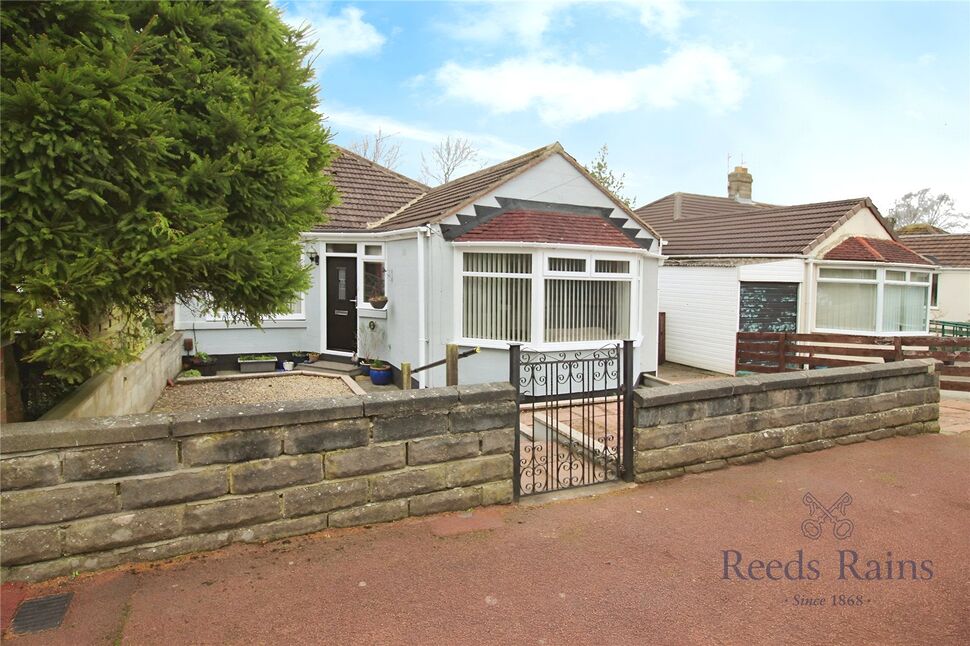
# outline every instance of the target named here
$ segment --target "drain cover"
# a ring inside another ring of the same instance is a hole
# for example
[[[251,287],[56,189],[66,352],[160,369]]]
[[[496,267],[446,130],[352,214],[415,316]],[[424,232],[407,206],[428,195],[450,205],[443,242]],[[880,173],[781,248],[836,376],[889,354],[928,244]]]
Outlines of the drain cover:
[[[53,595],[26,600],[22,602],[13,618],[12,629],[14,633],[28,633],[42,631],[60,626],[63,620],[73,596],[73,592]]]

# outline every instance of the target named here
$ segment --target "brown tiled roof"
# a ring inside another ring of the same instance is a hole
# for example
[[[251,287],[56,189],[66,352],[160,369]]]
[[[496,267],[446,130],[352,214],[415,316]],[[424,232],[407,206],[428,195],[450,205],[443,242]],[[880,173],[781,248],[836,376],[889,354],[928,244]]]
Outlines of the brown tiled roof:
[[[966,234],[941,234],[904,236],[900,239],[910,248],[924,256],[945,267],[951,267],[970,268],[970,233]]]
[[[861,261],[866,262],[898,263],[931,265],[932,263],[903,244],[894,240],[879,239],[860,236],[854,236],[846,239],[830,250],[824,256],[825,260]]]
[[[390,230],[422,225],[450,215],[478,197],[488,192],[494,187],[517,175],[554,152],[561,150],[559,143],[537,149],[520,156],[456,179],[431,189],[415,200],[399,209],[386,213],[387,217],[376,226],[382,230]]]
[[[458,242],[504,241],[608,246],[638,249],[641,248],[617,228],[598,215],[585,215],[566,213],[527,211],[510,211],[497,216],[457,238]]]
[[[782,207],[754,207],[744,211],[723,212],[700,217],[671,220],[661,232],[668,242],[663,251],[665,255],[714,255],[805,254],[811,251],[838,227],[863,208],[869,208],[879,217],[878,211],[867,197],[847,200]]]
[[[362,229],[395,211],[429,190],[427,186],[388,169],[336,145],[337,154],[325,172],[330,176],[339,193],[340,202],[327,211],[328,222],[314,227],[313,231],[334,231]]]
[[[740,202],[732,198],[720,197],[678,192],[666,196],[635,210],[637,214],[659,232],[666,239],[669,235],[666,230],[674,228],[670,225],[676,220],[706,217],[723,213],[738,212],[745,212],[758,208],[772,208],[773,205],[751,202]]]

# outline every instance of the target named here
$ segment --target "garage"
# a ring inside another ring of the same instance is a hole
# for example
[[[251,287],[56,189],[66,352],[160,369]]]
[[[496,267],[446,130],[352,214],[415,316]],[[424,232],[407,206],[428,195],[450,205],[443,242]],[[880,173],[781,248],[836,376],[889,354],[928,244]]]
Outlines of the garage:
[[[739,330],[743,332],[797,332],[799,283],[749,282],[742,282],[740,284]]]

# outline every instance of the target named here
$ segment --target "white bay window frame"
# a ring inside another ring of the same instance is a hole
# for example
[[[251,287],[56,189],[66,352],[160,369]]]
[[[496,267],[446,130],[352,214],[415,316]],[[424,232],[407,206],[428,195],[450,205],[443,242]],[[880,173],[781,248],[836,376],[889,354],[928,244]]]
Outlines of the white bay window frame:
[[[930,298],[933,268],[919,265],[905,265],[875,266],[870,263],[819,262],[815,269],[814,319],[812,323],[812,330],[820,333],[849,334],[863,336],[916,336],[929,334]],[[821,327],[817,325],[820,305],[818,301],[819,286],[826,284],[847,284],[874,285],[876,289],[875,318],[875,330],[844,329]],[[887,286],[921,287],[925,289],[923,310],[924,314],[923,328],[919,330],[905,331],[885,329],[885,294]],[[866,270],[875,272],[875,278],[870,279],[854,278],[838,278],[822,276],[824,269]],[[896,272],[905,273],[905,279],[899,280],[887,276]],[[919,276],[926,276],[925,281]]]
[[[629,284],[629,312],[626,337],[633,339],[637,347],[642,341],[640,326],[642,252],[617,252],[615,248],[603,247],[596,248],[540,245],[518,246],[475,243],[460,243],[455,245],[456,270],[454,274],[454,336],[460,345],[505,349],[511,343],[520,343],[531,349],[548,351],[592,349],[620,339],[610,338],[565,342],[547,342],[545,338],[546,280],[579,280],[595,282],[625,282]],[[466,276],[486,276],[525,278],[531,280],[530,325],[530,338],[524,340],[490,339],[465,336],[464,314],[465,310],[464,280]],[[520,254],[531,255],[531,273],[517,274],[471,272],[465,271],[465,253],[470,254]],[[550,258],[584,259],[584,271],[559,271],[550,269]],[[628,263],[628,273],[595,272],[595,260],[621,261]]]

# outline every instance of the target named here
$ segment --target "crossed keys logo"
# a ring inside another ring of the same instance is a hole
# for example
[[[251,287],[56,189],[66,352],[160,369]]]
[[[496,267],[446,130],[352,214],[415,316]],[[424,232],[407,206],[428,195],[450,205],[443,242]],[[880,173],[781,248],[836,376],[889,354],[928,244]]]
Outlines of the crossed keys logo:
[[[844,493],[829,507],[824,507],[810,491],[803,496],[802,502],[809,508],[810,517],[802,522],[801,528],[803,535],[811,539],[816,540],[821,536],[824,524],[828,522],[832,522],[832,532],[836,539],[843,540],[849,538],[852,534],[854,527],[852,522],[846,518],[846,509],[853,501],[851,495]]]

